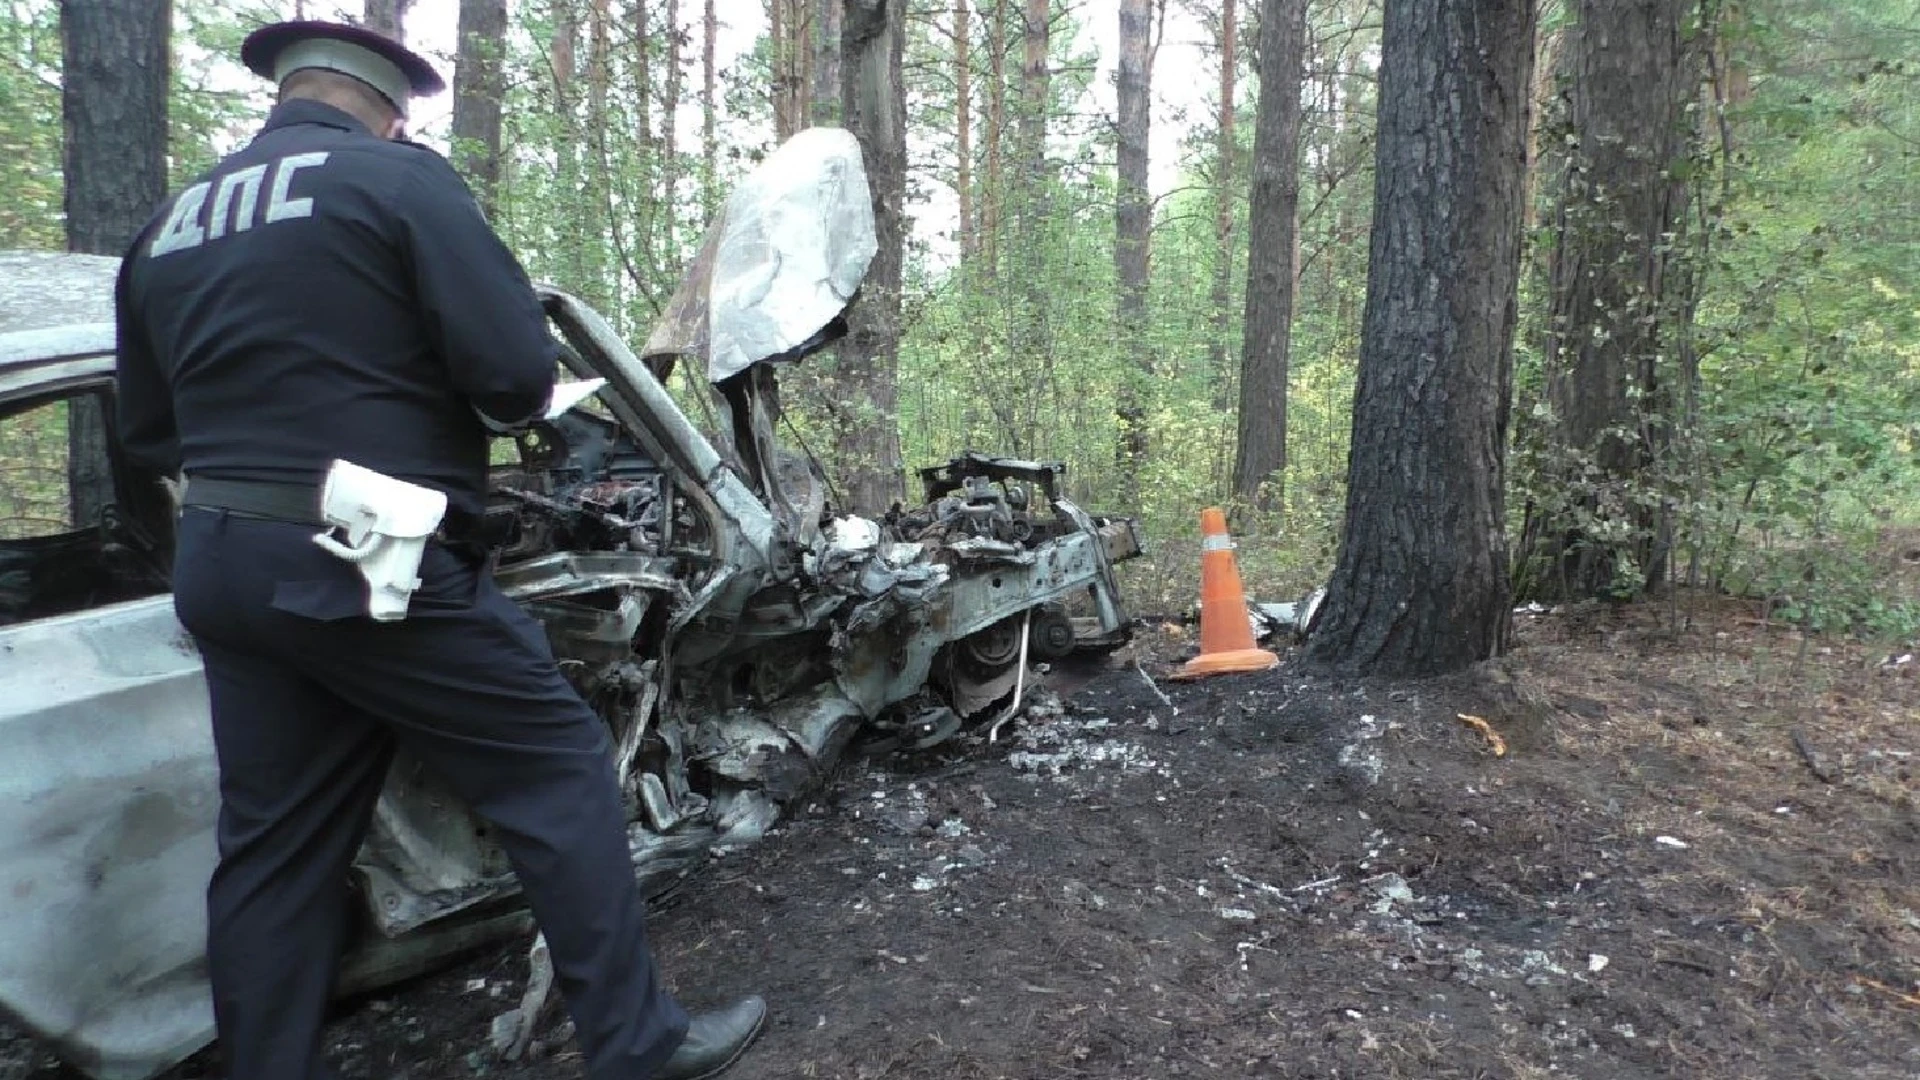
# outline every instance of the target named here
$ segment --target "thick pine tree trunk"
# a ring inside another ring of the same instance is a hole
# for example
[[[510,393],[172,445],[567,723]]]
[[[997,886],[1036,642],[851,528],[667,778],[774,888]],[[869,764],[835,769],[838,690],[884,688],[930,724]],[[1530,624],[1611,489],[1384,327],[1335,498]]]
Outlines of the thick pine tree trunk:
[[[897,378],[906,228],[904,213],[907,157],[905,97],[903,75],[906,0],[846,0],[842,44],[842,109],[847,128],[860,140],[872,194],[878,247],[859,297],[849,313],[849,332],[840,347],[835,377],[837,396],[844,409],[837,433],[838,457],[845,471],[850,510],[877,516],[901,495],[901,453],[897,417]]]
[[[1307,0],[1263,0],[1256,59],[1259,85],[1250,197],[1248,265],[1233,489],[1236,495],[1260,511],[1282,507],[1286,454],[1290,329],[1294,307],[1300,143],[1307,21]]]
[[[168,106],[172,4],[167,0],[63,0],[60,11],[63,57],[62,99],[67,247],[73,252],[121,256],[167,194]],[[107,417],[95,398],[76,399],[69,412],[69,510],[75,527],[95,526],[113,498],[107,451]]]
[[[1676,397],[1672,383],[1691,296],[1683,247],[1689,190],[1682,170],[1697,138],[1689,110],[1702,82],[1701,55],[1686,35],[1694,0],[1580,0],[1562,59],[1571,140],[1559,156],[1559,192],[1550,262],[1550,314],[1544,350],[1556,461],[1563,466],[1567,504],[1529,523],[1530,594],[1551,597],[1633,594],[1663,577],[1668,554],[1657,510],[1642,498],[1656,482],[1651,472],[1670,444]],[[1595,532],[1625,537],[1615,542],[1596,538]]]
[[[455,163],[470,183],[483,210],[490,216],[496,211],[501,165],[501,112],[505,86],[503,56],[507,19],[507,0],[460,0],[457,54],[453,85],[452,137]]]
[[[1117,327],[1120,348],[1131,356],[1134,371],[1122,373],[1116,400],[1118,431],[1116,455],[1121,482],[1121,505],[1131,510],[1140,504],[1140,475],[1150,451],[1142,388],[1151,376],[1151,355],[1146,342],[1149,298],[1152,206],[1150,193],[1151,33],[1153,0],[1122,0],[1119,6],[1117,92],[1117,180],[1115,265],[1118,284]]]
[[[1533,0],[1386,0],[1382,49],[1371,258],[1353,422],[1345,532],[1322,617],[1306,648],[1313,666],[1352,674],[1427,675],[1457,670],[1500,653],[1506,641],[1511,610],[1503,492],[1533,35],[1536,17]]]

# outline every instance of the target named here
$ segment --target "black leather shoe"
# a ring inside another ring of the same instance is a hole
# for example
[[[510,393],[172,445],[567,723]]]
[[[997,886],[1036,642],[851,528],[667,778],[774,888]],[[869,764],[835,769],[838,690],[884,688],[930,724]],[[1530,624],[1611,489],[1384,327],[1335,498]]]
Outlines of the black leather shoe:
[[[766,1002],[758,995],[745,998],[729,1006],[694,1016],[684,1040],[655,1075],[654,1080],[703,1080],[718,1075],[736,1062],[762,1030],[767,1011]]]

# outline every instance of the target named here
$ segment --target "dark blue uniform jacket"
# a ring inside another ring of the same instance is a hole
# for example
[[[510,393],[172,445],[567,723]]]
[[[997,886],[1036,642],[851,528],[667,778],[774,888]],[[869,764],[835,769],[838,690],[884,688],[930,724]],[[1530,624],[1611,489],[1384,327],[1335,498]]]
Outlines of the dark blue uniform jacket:
[[[291,100],[276,107],[256,139],[164,205],[128,251],[118,284],[119,428],[130,457],[161,472],[232,479],[318,482],[335,457],[448,492],[452,511],[478,513],[484,502],[489,438],[474,409],[502,423],[517,424],[543,409],[553,389],[558,352],[525,272],[492,232],[463,182],[442,157],[421,146],[378,138],[350,114],[316,101]]]

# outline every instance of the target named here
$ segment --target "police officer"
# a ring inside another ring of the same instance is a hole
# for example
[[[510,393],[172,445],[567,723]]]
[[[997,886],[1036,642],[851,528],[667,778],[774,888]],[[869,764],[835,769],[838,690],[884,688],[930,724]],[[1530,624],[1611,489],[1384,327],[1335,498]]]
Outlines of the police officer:
[[[319,1080],[321,1024],[348,929],[348,873],[397,744],[429,764],[497,831],[545,935],[593,1080],[708,1077],[730,1065],[760,1030],[766,1007],[756,996],[690,1019],[662,986],[650,954],[604,727],[559,673],[540,627],[501,594],[467,537],[483,513],[490,429],[511,429],[541,415],[553,392],[558,351],[525,273],[488,227],[463,183],[439,155],[403,140],[409,98],[445,86],[427,61],[386,38],[356,27],[304,21],[269,25],[247,38],[240,57],[252,71],[279,82],[280,101],[255,139],[162,207],[126,254],[118,284],[119,430],[128,455],[165,475],[187,477],[176,545],[175,607],[204,657],[220,771],[219,863],[208,889],[208,956],[218,1032],[232,1080]],[[369,618],[367,586],[353,565],[318,545],[320,483],[335,458],[447,494],[445,538],[426,547],[410,607],[399,622]]]

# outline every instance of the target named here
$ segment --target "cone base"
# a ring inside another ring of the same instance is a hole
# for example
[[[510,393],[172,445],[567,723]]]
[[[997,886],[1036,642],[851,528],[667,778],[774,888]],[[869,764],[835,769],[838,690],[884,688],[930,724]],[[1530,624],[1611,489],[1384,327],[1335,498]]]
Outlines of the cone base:
[[[1222,652],[1203,654],[1187,662],[1173,678],[1180,679],[1191,679],[1220,674],[1242,673],[1266,670],[1278,665],[1279,657],[1271,652],[1258,649],[1244,649]]]

